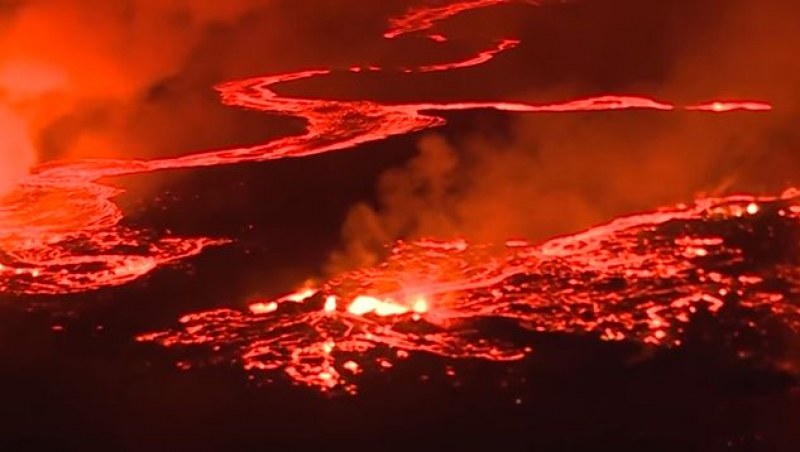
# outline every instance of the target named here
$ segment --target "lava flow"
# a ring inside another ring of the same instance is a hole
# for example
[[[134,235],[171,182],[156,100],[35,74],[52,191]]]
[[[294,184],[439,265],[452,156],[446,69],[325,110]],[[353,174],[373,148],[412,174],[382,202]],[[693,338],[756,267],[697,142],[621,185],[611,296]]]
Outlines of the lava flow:
[[[504,4],[513,3],[521,3],[538,4],[537,0],[462,0],[439,6],[424,6],[410,9],[407,13],[390,20],[390,28],[383,36],[390,40],[405,34],[429,30],[438,22],[442,21],[462,12]],[[436,34],[428,36],[441,43],[447,39],[443,35]]]
[[[800,191],[789,191],[777,198],[742,196],[700,199],[695,204],[624,217],[580,233],[558,238],[536,245],[510,240],[501,252],[462,240],[397,242],[385,263],[338,276],[315,289],[306,289],[276,300],[253,302],[248,312],[222,309],[183,316],[180,329],[140,336],[140,341],[181,348],[206,347],[211,361],[238,362],[248,371],[282,371],[294,382],[325,391],[337,388],[355,392],[360,371],[391,367],[395,361],[418,351],[450,358],[498,361],[520,360],[535,350],[480,327],[498,319],[513,323],[499,330],[517,329],[532,332],[585,334],[612,341],[628,340],[656,346],[677,346],[694,315],[701,311],[722,317],[724,312],[735,312],[731,345],[747,331],[761,335],[768,321],[776,321],[800,333],[800,275],[796,250],[800,236]]]
[[[508,102],[476,102],[384,104],[366,100],[354,101],[285,97],[272,90],[276,85],[331,74],[332,70],[322,69],[259,77],[221,84],[217,87],[225,104],[304,119],[307,124],[306,134],[278,139],[261,145],[204,152],[174,158],[150,160],[88,160],[73,162],[51,162],[35,168],[29,177],[0,199],[0,294],[59,294],[81,292],[128,283],[166,264],[200,253],[205,247],[221,244],[227,240],[201,238],[162,237],[152,232],[125,226],[123,213],[112,200],[120,190],[99,181],[104,178],[170,169],[199,167],[304,156],[350,148],[364,143],[443,125],[444,118],[427,112],[487,108],[516,112],[551,112],[632,109],[674,110],[675,105],[645,97],[607,95],[543,105]],[[392,26],[385,36],[390,38],[431,29],[435,23],[467,10],[507,3],[511,0],[474,0],[452,2],[446,6],[417,8],[391,21]],[[480,64],[517,45],[517,40],[505,39],[497,47],[460,62],[423,66],[410,72],[446,71]],[[710,108],[687,107],[691,109],[720,111],[714,102]],[[720,102],[726,111],[735,109],[733,104]],[[758,110],[770,109],[769,104],[758,104]],[[440,41],[445,37],[437,34],[435,40]]]

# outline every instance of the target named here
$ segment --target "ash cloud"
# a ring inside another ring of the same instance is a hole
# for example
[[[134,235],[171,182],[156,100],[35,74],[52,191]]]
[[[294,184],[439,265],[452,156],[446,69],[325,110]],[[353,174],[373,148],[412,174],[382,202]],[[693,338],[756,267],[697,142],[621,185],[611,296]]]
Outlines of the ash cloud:
[[[793,18],[800,17],[800,3],[788,1],[672,1],[652,3],[621,0],[604,2],[574,2],[549,11],[531,11],[516,25],[511,17],[486,18],[484,25],[503,22],[523,36],[516,63],[491,62],[502,73],[488,80],[492,86],[519,87],[507,97],[543,102],[608,92],[645,94],[686,104],[716,99],[762,99],[773,103],[776,110],[767,114],[733,113],[728,114],[624,112],[508,116],[508,134],[480,126],[465,134],[428,134],[420,140],[418,155],[404,167],[390,170],[379,179],[377,203],[360,203],[351,210],[342,228],[344,244],[331,260],[330,271],[372,263],[379,259],[387,241],[431,235],[458,236],[498,243],[512,237],[538,240],[579,230],[623,214],[691,200],[698,195],[745,191],[775,193],[800,182],[800,128],[800,60],[793,57],[800,42],[800,32]]]

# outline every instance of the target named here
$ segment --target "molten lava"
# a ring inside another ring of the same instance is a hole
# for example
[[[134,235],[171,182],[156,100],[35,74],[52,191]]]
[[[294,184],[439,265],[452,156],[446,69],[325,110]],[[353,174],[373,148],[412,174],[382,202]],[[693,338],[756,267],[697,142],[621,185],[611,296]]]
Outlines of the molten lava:
[[[739,110],[750,111],[770,111],[773,107],[769,104],[764,102],[752,101],[714,101],[686,107],[687,110],[692,111],[705,111],[721,113]]]
[[[521,3],[525,2],[533,4],[538,3],[533,0],[463,0],[452,2],[438,7],[432,6],[423,6],[411,9],[404,14],[390,20],[390,28],[383,36],[388,39],[393,39],[409,33],[425,31],[431,29],[436,23],[449,18],[462,12],[504,4],[517,2]],[[441,42],[446,40],[445,36],[437,34],[428,36],[437,41]]]
[[[323,390],[339,387],[351,392],[358,388],[354,370],[389,368],[394,360],[420,352],[451,358],[497,361],[519,360],[530,354],[531,349],[481,330],[480,325],[499,319],[512,322],[518,329],[544,333],[561,332],[590,335],[606,340],[629,340],[657,346],[679,346],[688,323],[701,310],[713,314],[736,309],[736,336],[747,329],[759,333],[770,320],[800,332],[800,267],[795,251],[800,233],[800,192],[791,191],[778,198],[740,196],[700,199],[695,204],[624,217],[577,234],[557,238],[538,245],[510,241],[500,254],[485,246],[457,240],[446,242],[427,240],[395,244],[387,261],[375,267],[356,270],[325,282],[310,298],[307,291],[275,301],[267,311],[250,305],[250,313],[224,309],[184,316],[177,330],[143,335],[138,340],[173,347],[206,347],[214,361],[238,361],[246,370],[281,371],[297,383]],[[746,245],[769,246],[769,259],[763,257],[765,250]],[[304,298],[299,310],[292,298]]]
[[[305,156],[350,148],[364,143],[443,125],[444,118],[426,112],[488,108],[516,112],[554,112],[632,109],[674,110],[675,105],[645,97],[607,95],[543,105],[509,102],[471,102],[388,104],[367,101],[297,98],[279,95],[272,89],[278,84],[332,74],[332,70],[310,70],[254,78],[217,85],[223,102],[228,105],[306,119],[307,129],[304,135],[286,137],[256,146],[197,153],[175,158],[148,160],[90,160],[74,162],[55,162],[39,166],[0,203],[0,293],[53,294],[80,292],[128,283],[166,264],[198,254],[206,247],[226,243],[226,239],[154,237],[152,233],[120,225],[124,215],[112,201],[120,190],[98,181],[104,178],[170,169],[200,167]],[[421,7],[391,21],[392,28],[385,35],[389,38],[430,29],[436,22],[467,10],[506,3],[511,0],[474,0],[457,2],[441,7]],[[518,41],[506,38],[495,47],[460,62],[422,66],[409,72],[445,71],[485,63],[499,53],[513,48]],[[687,107],[693,110],[726,111],[736,109],[734,104],[715,102],[710,107]],[[769,104],[751,103],[741,107],[758,110],[769,110]],[[12,169],[11,181],[20,170]],[[10,168],[4,161],[4,173]]]
[[[440,64],[427,66],[423,66],[418,69],[419,72],[435,72],[470,67],[482,64],[490,60],[500,53],[514,48],[519,44],[519,40],[509,39],[505,39],[496,45],[494,48],[480,52],[479,54],[469,59],[460,62]]]
[[[793,255],[745,272],[749,251],[729,236],[731,231],[755,235],[754,220],[767,217],[785,229],[797,231],[800,208],[796,192],[778,198],[737,197],[701,200],[694,206],[625,217],[587,231],[536,245],[511,240],[499,255],[488,247],[459,240],[398,242],[385,264],[344,274],[317,287],[272,300],[255,300],[246,311],[222,309],[183,316],[180,329],[141,336],[138,340],[170,346],[205,346],[214,354],[237,360],[248,370],[281,371],[298,383],[325,390],[338,387],[355,390],[353,378],[369,369],[392,367],[392,362],[419,351],[448,357],[504,361],[519,360],[531,352],[529,348],[484,333],[476,324],[487,319],[507,319],[523,330],[593,334],[609,340],[627,339],[666,346],[679,343],[682,328],[696,310],[718,312],[734,304],[797,326],[798,273]],[[278,84],[330,75],[330,69],[300,71],[229,82],[217,86],[224,104],[305,119],[306,132],[250,147],[231,148],[156,160],[91,160],[42,164],[0,201],[0,294],[58,294],[86,291],[128,283],[166,264],[201,253],[205,247],[223,244],[225,239],[162,236],[124,225],[122,211],[111,201],[120,191],[100,180],[111,177],[180,168],[202,167],[315,155],[445,124],[438,111],[486,108],[515,112],[554,112],[638,109],[725,112],[735,110],[763,111],[772,108],[767,103],[718,101],[686,107],[642,96],[605,95],[548,104],[513,102],[430,102],[391,104],[374,102],[288,97],[273,91]],[[430,30],[440,21],[467,10],[509,3],[513,0],[464,0],[437,7],[420,7],[392,20],[386,38]],[[446,71],[482,64],[519,43],[510,38],[463,61],[420,66],[404,72]],[[428,34],[435,43],[448,41],[443,34]],[[776,287],[776,279],[790,282]]]

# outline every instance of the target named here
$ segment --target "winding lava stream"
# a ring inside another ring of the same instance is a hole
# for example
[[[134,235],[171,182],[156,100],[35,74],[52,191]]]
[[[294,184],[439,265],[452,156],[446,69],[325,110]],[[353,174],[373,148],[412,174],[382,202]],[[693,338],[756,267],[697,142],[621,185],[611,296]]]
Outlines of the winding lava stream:
[[[359,270],[279,299],[254,302],[248,312],[222,310],[184,316],[180,330],[142,335],[139,341],[154,341],[166,346],[206,344],[241,361],[248,370],[282,370],[294,381],[325,390],[337,387],[356,390],[350,378],[374,363],[381,368],[391,367],[391,360],[417,350],[455,358],[518,360],[531,350],[481,337],[468,324],[478,318],[510,318],[527,330],[597,332],[607,339],[633,338],[652,343],[675,343],[680,322],[700,303],[719,310],[725,294],[741,292],[749,303],[784,300],[789,293],[762,293],[737,276],[706,272],[695,262],[713,253],[726,262],[739,258],[735,248],[726,247],[723,237],[659,234],[655,230],[673,222],[701,223],[720,212],[726,220],[753,216],[768,203],[782,222],[797,223],[799,210],[796,193],[769,199],[708,199],[695,206],[629,217],[577,235],[553,240],[540,246],[511,241],[501,256],[486,252],[485,248],[460,241],[397,243],[388,261],[376,268]],[[182,168],[192,168],[306,156],[352,148],[361,144],[444,125],[445,120],[434,112],[483,108],[522,113],[645,109],[669,111],[678,109],[713,113],[771,110],[769,103],[717,101],[681,106],[642,96],[605,95],[549,104],[513,102],[469,102],[392,104],[281,96],[273,90],[278,84],[330,75],[334,72],[325,68],[258,77],[217,85],[223,104],[305,119],[307,132],[254,146],[202,152],[175,158],[148,160],[95,160],[44,163],[0,203],[0,294],[51,295],[89,291],[129,283],[166,264],[199,254],[205,247],[225,244],[227,239],[152,236],[151,232],[122,225],[123,214],[113,200],[120,190],[99,181],[111,177]],[[472,0],[412,9],[391,21],[385,37],[392,40],[409,33],[428,33],[440,21],[469,10],[505,4],[513,0]],[[516,39],[505,39],[465,60],[400,70],[409,73],[448,71],[482,64],[520,44]],[[609,278],[622,278],[632,284],[611,292],[600,290]],[[638,234],[651,234],[653,242],[639,247]],[[449,39],[440,34],[427,34],[435,42]],[[655,247],[657,240],[667,240],[669,246]],[[347,71],[361,72],[356,65]]]

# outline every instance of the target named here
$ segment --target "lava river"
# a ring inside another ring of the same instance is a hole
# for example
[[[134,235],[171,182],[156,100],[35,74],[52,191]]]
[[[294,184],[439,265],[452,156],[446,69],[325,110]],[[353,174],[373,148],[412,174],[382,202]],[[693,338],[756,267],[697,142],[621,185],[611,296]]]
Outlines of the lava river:
[[[81,292],[128,283],[166,264],[200,253],[205,247],[225,243],[226,239],[165,237],[123,225],[123,214],[112,200],[120,191],[106,182],[107,178],[171,169],[201,167],[305,156],[351,148],[360,144],[443,125],[445,120],[431,112],[485,108],[517,112],[554,112],[638,109],[673,110],[677,108],[710,112],[726,112],[736,110],[763,111],[772,108],[765,102],[731,102],[721,101],[678,107],[670,103],[640,96],[605,95],[544,105],[508,102],[480,102],[385,104],[369,101],[350,101],[285,97],[273,91],[273,86],[298,80],[330,75],[335,71],[322,69],[259,77],[221,84],[217,88],[224,104],[281,115],[303,118],[308,126],[304,135],[286,137],[256,146],[202,152],[175,158],[150,160],[91,160],[46,163],[37,167],[25,181],[0,199],[0,293],[27,294],[59,294]],[[515,2],[504,0],[456,1],[440,7],[419,7],[393,20],[385,36],[391,40],[409,33],[426,33],[439,21],[464,11]],[[455,70],[487,62],[499,53],[513,49],[519,42],[508,38],[466,60],[396,70],[411,76],[420,73]],[[360,66],[352,66],[347,72],[360,72]],[[369,66],[372,71],[383,69]]]
[[[768,282],[782,274],[785,281],[797,281],[790,262],[778,261],[751,274],[735,274],[748,257],[746,248],[727,241],[729,229],[754,235],[753,222],[766,216],[794,232],[800,210],[795,193],[773,199],[738,198],[702,200],[695,206],[623,218],[578,235],[556,239],[539,246],[510,241],[501,254],[493,247],[448,240],[398,243],[383,266],[348,273],[317,287],[279,299],[253,303],[249,312],[222,310],[185,316],[178,331],[149,334],[138,339],[171,346],[200,344],[233,356],[249,369],[282,370],[295,380],[318,388],[353,387],[346,376],[360,372],[370,351],[381,352],[383,366],[392,365],[389,359],[418,351],[453,357],[520,360],[529,350],[484,337],[470,325],[484,317],[505,317],[530,330],[592,332],[608,339],[634,339],[656,344],[677,343],[681,325],[699,305],[716,312],[730,302],[768,311],[794,322],[794,284],[767,290]],[[444,119],[435,112],[484,108],[523,113],[638,109],[694,111],[698,113],[763,112],[773,108],[767,102],[718,100],[682,106],[644,96],[604,95],[547,104],[483,101],[402,103],[287,97],[273,91],[276,85],[342,72],[356,78],[362,70],[395,72],[418,78],[429,72],[453,71],[485,63],[521,43],[509,36],[463,60],[396,69],[354,65],[347,70],[314,69],[228,82],[216,86],[225,105],[305,119],[306,132],[254,146],[200,152],[173,158],[146,160],[127,159],[51,162],[40,165],[20,185],[0,198],[0,294],[49,295],[82,292],[129,283],[160,267],[230,241],[226,238],[164,236],[124,224],[124,215],[112,199],[120,192],[107,181],[115,176],[305,156],[352,148],[361,144],[444,125]],[[385,39],[397,39],[409,34],[422,34],[431,38],[427,45],[446,45],[449,37],[432,33],[438,22],[465,11],[512,3],[537,4],[533,1],[493,0],[466,0],[413,9],[391,20]],[[755,235],[753,242],[771,239]]]

